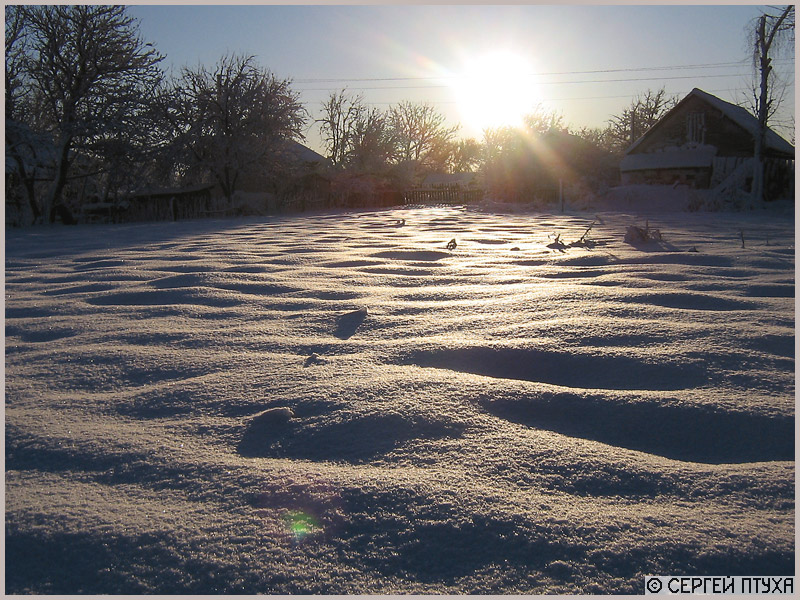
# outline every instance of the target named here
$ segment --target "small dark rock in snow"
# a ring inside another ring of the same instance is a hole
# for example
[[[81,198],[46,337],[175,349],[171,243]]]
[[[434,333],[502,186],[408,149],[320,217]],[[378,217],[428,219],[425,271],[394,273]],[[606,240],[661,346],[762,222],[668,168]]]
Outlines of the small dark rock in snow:
[[[446,247],[448,250],[453,250],[457,247],[457,243],[455,237],[448,242],[448,243]]]

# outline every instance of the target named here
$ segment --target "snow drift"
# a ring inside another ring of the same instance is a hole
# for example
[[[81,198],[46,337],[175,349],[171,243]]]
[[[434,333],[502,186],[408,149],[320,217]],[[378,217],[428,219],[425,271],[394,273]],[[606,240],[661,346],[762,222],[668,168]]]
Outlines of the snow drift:
[[[735,214],[640,213],[634,204],[620,212],[550,214],[433,207],[270,218],[6,231],[6,593],[200,593],[642,593],[645,574],[789,575],[794,572],[794,231],[793,218],[762,212]],[[660,244],[624,243],[627,226],[659,228]],[[557,235],[566,247],[548,248]]]

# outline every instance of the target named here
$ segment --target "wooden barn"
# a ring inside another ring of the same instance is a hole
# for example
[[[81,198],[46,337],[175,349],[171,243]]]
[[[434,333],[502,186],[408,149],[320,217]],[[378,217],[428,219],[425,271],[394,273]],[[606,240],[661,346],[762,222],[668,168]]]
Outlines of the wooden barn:
[[[758,120],[743,107],[731,104],[701,90],[695,88],[627,150],[620,164],[621,184],[685,184],[695,188],[738,188],[748,190],[752,179],[755,138],[758,130]],[[766,173],[765,188],[768,199],[793,194],[794,170],[794,147],[772,130],[768,130],[765,143]]]
[[[188,219],[206,217],[215,212],[212,205],[211,192],[214,184],[208,184],[177,188],[157,188],[142,190],[127,196],[122,204],[124,209],[119,212],[117,219],[124,221],[151,221]]]

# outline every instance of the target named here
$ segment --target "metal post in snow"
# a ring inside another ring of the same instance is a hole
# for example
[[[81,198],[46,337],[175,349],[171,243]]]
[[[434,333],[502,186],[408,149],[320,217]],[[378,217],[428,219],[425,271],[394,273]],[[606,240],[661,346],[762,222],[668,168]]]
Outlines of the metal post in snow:
[[[563,214],[564,210],[564,206],[563,187],[563,181],[560,177],[559,182],[559,198],[561,206],[561,211]]]

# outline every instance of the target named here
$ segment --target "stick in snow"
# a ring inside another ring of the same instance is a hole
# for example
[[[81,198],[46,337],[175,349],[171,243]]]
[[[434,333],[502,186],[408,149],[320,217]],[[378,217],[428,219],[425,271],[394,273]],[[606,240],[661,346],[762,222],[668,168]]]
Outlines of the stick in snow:
[[[554,241],[546,246],[552,249],[556,249],[563,253],[567,247],[564,243],[560,241],[560,234],[554,234]]]

